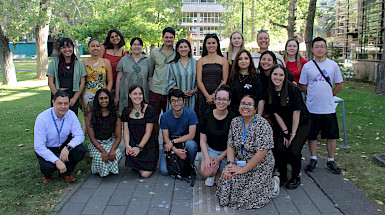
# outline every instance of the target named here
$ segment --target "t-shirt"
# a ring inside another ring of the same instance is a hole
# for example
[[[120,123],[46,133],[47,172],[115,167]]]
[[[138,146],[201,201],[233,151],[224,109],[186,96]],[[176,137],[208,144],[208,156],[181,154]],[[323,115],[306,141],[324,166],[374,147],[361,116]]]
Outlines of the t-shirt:
[[[237,116],[232,112],[230,111],[229,110],[227,115],[223,120],[219,120],[214,117],[213,112],[212,110],[211,112],[203,117],[200,121],[200,132],[207,135],[207,143],[209,146],[211,148],[218,151],[225,151],[227,148],[227,143],[229,130],[232,119]]]
[[[310,113],[319,114],[328,114],[335,113],[336,103],[334,102],[332,88],[320,73],[314,62],[307,62],[304,66],[301,72],[299,83],[307,86],[307,98],[306,105]],[[339,67],[337,63],[327,58],[324,62],[316,62],[325,76],[330,78],[330,81],[332,85],[335,83],[342,83],[343,81],[342,75]]]
[[[169,137],[180,135],[181,136],[187,135],[189,132],[189,126],[195,125],[198,124],[198,120],[195,112],[189,108],[183,107],[183,111],[182,115],[178,118],[175,117],[172,112],[172,108],[163,114],[162,115],[160,121],[160,129],[169,131]]]
[[[93,127],[95,135],[95,138],[99,140],[105,140],[110,138],[115,130],[115,124],[116,120],[114,120],[112,114],[109,114],[109,115],[101,117],[101,123],[96,126]]]
[[[294,78],[294,80],[297,84],[298,83],[300,76],[301,73],[299,69],[298,68],[297,61],[291,62],[288,61],[286,64],[286,68],[290,71]],[[301,68],[303,68],[304,64],[306,64],[308,62],[305,58],[301,58],[300,61]]]

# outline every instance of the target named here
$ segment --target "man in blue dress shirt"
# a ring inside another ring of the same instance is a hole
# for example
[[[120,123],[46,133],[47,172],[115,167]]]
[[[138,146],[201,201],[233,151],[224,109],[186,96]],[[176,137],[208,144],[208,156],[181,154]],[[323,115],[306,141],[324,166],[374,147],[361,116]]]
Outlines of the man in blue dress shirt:
[[[50,183],[52,179],[51,177],[53,172],[58,169],[62,178],[69,183],[77,180],[69,174],[71,174],[78,162],[82,160],[86,152],[85,148],[82,144],[85,138],[81,126],[75,113],[69,109],[69,95],[64,91],[59,91],[55,93],[53,100],[53,107],[46,110],[39,114],[35,121],[34,134],[34,148],[40,165],[40,169],[43,174],[42,179],[43,183],[46,184]]]

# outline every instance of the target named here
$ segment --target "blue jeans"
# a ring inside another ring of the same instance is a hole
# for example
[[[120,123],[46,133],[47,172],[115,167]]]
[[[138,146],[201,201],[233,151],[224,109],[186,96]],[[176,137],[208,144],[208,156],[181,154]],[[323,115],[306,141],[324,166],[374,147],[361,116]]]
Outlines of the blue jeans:
[[[198,149],[197,143],[193,140],[187,140],[185,144],[187,152],[187,155],[193,163],[195,160],[195,159]],[[164,146],[163,148],[162,153],[160,156],[160,173],[163,175],[168,175],[167,165],[164,152],[165,152]]]

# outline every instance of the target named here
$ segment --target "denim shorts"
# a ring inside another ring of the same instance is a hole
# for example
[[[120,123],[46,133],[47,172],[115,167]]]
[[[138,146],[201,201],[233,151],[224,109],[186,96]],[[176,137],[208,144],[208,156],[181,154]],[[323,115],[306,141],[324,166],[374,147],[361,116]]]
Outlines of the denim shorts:
[[[209,156],[215,158],[219,157],[224,151],[218,151],[211,148],[207,145],[207,148]],[[221,161],[220,163],[219,170],[222,171],[226,167],[227,163],[227,157],[224,157]],[[203,152],[202,154],[202,160],[204,157]]]

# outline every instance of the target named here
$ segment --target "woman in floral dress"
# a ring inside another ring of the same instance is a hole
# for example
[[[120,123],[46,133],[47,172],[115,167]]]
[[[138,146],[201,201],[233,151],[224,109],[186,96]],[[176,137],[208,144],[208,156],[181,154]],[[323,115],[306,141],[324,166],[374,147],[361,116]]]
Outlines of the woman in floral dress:
[[[228,206],[234,209],[240,209],[244,210],[258,208],[262,207],[279,194],[279,178],[276,176],[272,176],[275,161],[271,150],[274,146],[272,129],[265,119],[256,114],[256,99],[249,95],[245,95],[240,102],[239,111],[241,116],[234,118],[231,123],[228,138],[227,156],[228,164],[224,170],[218,184],[216,195],[219,199],[219,203],[223,206]]]
[[[97,91],[102,88],[107,88],[110,93],[113,85],[112,76],[111,64],[110,64],[109,60],[99,57],[100,47],[100,42],[95,39],[91,39],[88,46],[88,49],[92,57],[82,61],[86,69],[87,76],[86,77],[86,82],[84,90],[81,97],[82,99],[81,104],[81,108],[82,107],[84,122],[91,109],[93,103],[94,97]],[[108,86],[106,83],[107,80]]]

